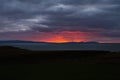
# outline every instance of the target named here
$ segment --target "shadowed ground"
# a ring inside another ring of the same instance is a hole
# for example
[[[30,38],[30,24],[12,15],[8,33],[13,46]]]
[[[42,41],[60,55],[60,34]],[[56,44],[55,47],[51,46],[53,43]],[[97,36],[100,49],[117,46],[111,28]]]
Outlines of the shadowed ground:
[[[5,46],[4,47],[0,47],[0,80],[41,80],[82,80],[118,80],[120,79],[119,74],[120,76],[120,56],[119,52],[100,51],[31,51],[17,48],[13,47]]]

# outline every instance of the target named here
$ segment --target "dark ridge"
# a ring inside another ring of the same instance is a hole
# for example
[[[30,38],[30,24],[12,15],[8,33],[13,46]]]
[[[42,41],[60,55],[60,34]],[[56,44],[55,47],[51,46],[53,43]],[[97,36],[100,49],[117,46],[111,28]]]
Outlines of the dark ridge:
[[[18,40],[0,40],[0,43],[49,43],[51,42],[42,42],[30,41]],[[60,43],[50,43],[52,44],[100,44],[98,42],[94,42],[90,41],[92,42],[70,42]]]
[[[0,56],[6,56],[15,55],[27,53],[29,52],[29,50],[21,49],[16,47],[8,46],[0,46]]]
[[[14,47],[8,46],[3,46],[1,47],[0,48],[0,63],[4,64],[19,63],[35,63],[48,62],[52,62],[59,63],[57,62],[68,63],[120,63],[120,53],[116,52],[102,51],[31,51],[27,50]]]
[[[47,42],[42,42],[30,41],[26,41],[22,40],[24,41],[20,40],[0,40],[0,44],[13,43],[42,43],[47,44]]]
[[[99,44],[99,42],[67,42],[65,43],[61,43],[64,44]]]
[[[17,40],[0,40],[0,43],[37,43],[32,41],[27,41]]]
[[[28,51],[25,49],[21,49],[16,47],[10,46],[0,46],[0,51],[3,50],[1,51],[6,51],[11,50],[12,51],[16,50],[23,51]]]

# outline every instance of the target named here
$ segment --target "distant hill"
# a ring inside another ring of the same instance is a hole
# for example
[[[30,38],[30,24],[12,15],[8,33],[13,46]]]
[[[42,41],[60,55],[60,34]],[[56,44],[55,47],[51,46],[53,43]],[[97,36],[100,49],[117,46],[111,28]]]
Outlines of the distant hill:
[[[9,44],[29,44],[36,43],[40,45],[43,45],[50,44],[52,43],[42,42],[38,42],[32,41],[28,41],[16,40],[0,40],[0,45],[2,45],[13,46]]]
[[[0,40],[0,43],[37,43],[32,41],[27,41],[15,40]]]
[[[100,44],[97,42],[72,42],[60,43],[53,43],[45,42],[41,42],[29,41],[16,40],[0,40],[0,44],[3,43],[38,43],[51,44]]]
[[[64,44],[100,44],[97,42],[68,42],[66,43],[61,43]]]
[[[28,41],[14,40],[4,40],[0,41],[0,46],[12,46],[24,49],[33,50],[71,50],[69,51],[74,50],[95,50],[100,51],[98,50],[107,51],[118,51],[116,52],[120,51],[120,44],[118,43],[119,44],[113,43],[103,43],[93,42],[95,41],[91,42],[73,42],[59,43],[55,43],[41,42]]]

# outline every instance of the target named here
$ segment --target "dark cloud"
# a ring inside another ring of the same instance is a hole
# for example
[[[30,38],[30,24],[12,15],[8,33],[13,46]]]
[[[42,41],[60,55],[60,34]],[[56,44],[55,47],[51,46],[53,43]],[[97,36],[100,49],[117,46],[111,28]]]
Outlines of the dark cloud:
[[[117,37],[118,40],[120,36],[120,22],[119,24],[120,18],[120,0],[0,0],[0,34],[12,32],[18,33],[29,32],[33,31],[34,32],[38,31],[41,32],[50,32],[68,30],[73,31],[92,32],[98,32],[102,33],[98,35],[114,38],[115,37]]]

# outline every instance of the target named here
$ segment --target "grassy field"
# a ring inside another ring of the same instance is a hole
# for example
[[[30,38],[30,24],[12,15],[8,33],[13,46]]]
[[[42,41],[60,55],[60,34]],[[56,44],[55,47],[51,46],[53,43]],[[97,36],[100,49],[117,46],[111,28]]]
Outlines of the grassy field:
[[[67,64],[60,63],[56,64],[58,63],[41,63],[37,64],[17,64],[1,65],[0,68],[0,80],[120,80],[120,65],[104,64],[69,64],[65,63]]]

